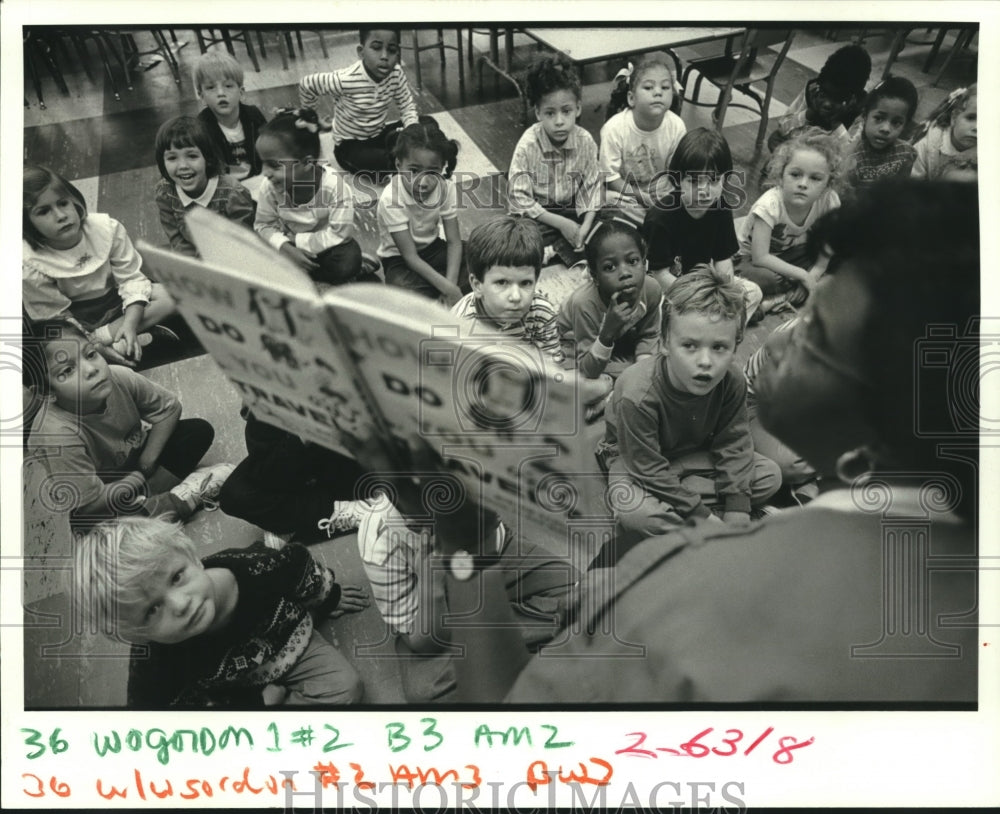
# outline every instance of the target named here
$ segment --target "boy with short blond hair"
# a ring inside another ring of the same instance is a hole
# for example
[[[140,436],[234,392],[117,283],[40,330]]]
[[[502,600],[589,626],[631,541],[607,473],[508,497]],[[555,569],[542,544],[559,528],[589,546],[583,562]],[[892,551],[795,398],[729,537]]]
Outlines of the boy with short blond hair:
[[[627,539],[637,541],[652,535],[665,533],[691,520],[705,519],[726,522],[737,526],[749,524],[751,506],[760,505],[780,487],[781,479],[777,464],[754,451],[747,415],[745,378],[731,363],[747,322],[743,291],[735,281],[708,267],[683,275],[665,295],[662,351],[623,370],[616,383],[608,413],[604,453],[609,472],[609,492],[626,498],[613,508]]]
[[[330,569],[317,562],[305,547],[293,543],[275,551],[259,543],[243,549],[228,549],[199,559],[193,542],[178,525],[154,518],[124,518],[95,527],[75,548],[71,595],[80,614],[96,629],[133,643],[128,684],[129,707],[208,706],[222,704],[345,704],[359,701],[364,691],[354,667],[315,628],[314,621],[367,607],[367,595],[362,589],[338,586]]]
[[[208,51],[196,60],[193,72],[194,87],[198,97],[206,106],[198,115],[231,175],[240,180],[261,174],[261,162],[256,152],[255,145],[260,129],[267,119],[257,106],[244,104],[244,71],[235,58],[223,51]]]

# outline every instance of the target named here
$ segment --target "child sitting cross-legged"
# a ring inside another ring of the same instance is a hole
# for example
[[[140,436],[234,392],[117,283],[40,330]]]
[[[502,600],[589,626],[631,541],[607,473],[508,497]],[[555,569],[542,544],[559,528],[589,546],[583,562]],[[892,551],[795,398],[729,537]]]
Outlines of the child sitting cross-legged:
[[[26,165],[23,172],[23,198],[22,297],[25,312],[31,321],[70,320],[88,332],[104,353],[122,364],[133,366],[142,358],[142,347],[152,341],[154,334],[177,338],[159,322],[175,312],[175,304],[161,284],[151,282],[142,272],[142,260],[121,222],[103,213],[89,213],[81,190],[62,176],[46,167]]]
[[[366,268],[359,244],[355,238],[354,201],[351,190],[342,177],[320,160],[319,120],[314,110],[308,109],[281,109],[262,129],[256,144],[265,180],[261,185],[254,228],[270,245],[306,272],[317,283],[336,285],[352,282],[371,282],[379,280],[372,272],[376,261],[370,260]]]
[[[553,246],[567,267],[577,261],[600,204],[600,189],[597,146],[590,134],[576,123],[581,111],[581,84],[575,69],[564,57],[547,56],[536,63],[526,76],[526,93],[539,120],[523,134],[514,151],[509,170],[509,212],[533,218],[541,227],[545,244]]]
[[[642,233],[648,245],[648,264],[650,273],[666,292],[677,278],[700,265],[711,264],[722,273],[732,276],[734,272],[732,258],[739,249],[733,215],[738,199],[734,187],[733,160],[728,142],[719,132],[705,128],[695,128],[684,135],[671,158],[669,171],[673,187],[666,197],[649,210],[642,227]],[[763,297],[759,285],[749,280],[737,276],[737,283],[744,289],[748,320],[753,316]]]
[[[351,704],[360,700],[364,690],[354,667],[317,629],[315,624],[328,617],[361,610],[369,604],[365,590],[337,585],[333,572],[315,560],[305,547],[293,543],[273,551],[258,543],[243,549],[228,549],[199,559],[193,542],[178,525],[154,518],[124,518],[96,527],[78,543],[74,553],[72,596],[80,611],[106,633],[133,643],[128,680],[128,706],[138,708],[330,704]]]
[[[760,307],[763,312],[787,303],[794,306],[802,305],[826,269],[825,255],[814,258],[808,244],[809,231],[821,216],[840,206],[840,198],[835,190],[843,164],[840,149],[834,137],[814,127],[779,145],[769,164],[769,177],[776,185],[764,192],[752,206],[743,226],[740,242],[740,275],[759,286],[765,298]]]
[[[675,80],[672,59],[665,52],[653,52],[642,59],[630,73],[628,82],[627,107],[609,118],[600,131],[600,166],[609,195],[609,203],[638,225],[642,223],[647,210],[669,189],[664,183],[667,169],[674,151],[687,128],[674,109],[678,107],[680,89]]]
[[[109,365],[97,349],[96,344],[70,323],[46,322],[35,326],[36,339],[26,343],[25,354],[31,361],[24,371],[34,371],[36,380],[25,383],[47,402],[39,409],[33,421],[28,447],[45,456],[54,487],[65,498],[74,521],[86,523],[120,514],[137,513],[186,520],[207,501],[214,499],[233,466],[224,464],[195,469],[215,438],[212,426],[203,419],[181,419],[181,404],[170,392],[126,367]]]
[[[523,218],[503,217],[476,227],[469,236],[466,248],[466,259],[473,291],[466,295],[452,308],[452,312],[460,317],[486,325],[502,334],[532,343],[559,364],[563,359],[556,322],[556,309],[544,295],[535,290],[543,259],[543,238],[535,222]]]
[[[388,142],[389,136],[400,128],[414,124],[418,121],[417,111],[406,75],[400,64],[400,32],[395,29],[360,28],[360,41],[357,47],[358,61],[347,67],[334,71],[311,74],[302,78],[299,85],[299,102],[301,107],[316,108],[322,97],[329,97],[333,104],[333,113],[330,123],[335,144],[334,155],[341,168],[351,173],[389,173],[393,168],[393,157]],[[390,105],[394,105],[402,120],[387,122]]]
[[[244,104],[244,71],[236,59],[227,52],[213,50],[201,55],[195,63],[193,78],[196,94],[206,107],[197,115],[222,160],[222,172],[232,175],[235,180],[243,180],[260,174],[261,162],[254,145],[266,118],[258,106]]]
[[[650,535],[665,533],[690,520],[705,519],[740,526],[749,523],[751,506],[763,504],[782,483],[777,465],[754,450],[748,425],[745,378],[732,364],[746,321],[743,292],[735,282],[708,268],[685,275],[672,286],[665,298],[662,352],[626,368],[616,382],[609,409],[603,456],[609,471],[609,489],[616,518],[624,532],[618,550]]]
[[[431,299],[441,300],[450,308],[468,291],[467,271],[462,263],[463,245],[459,223],[457,189],[451,177],[456,165],[459,147],[458,142],[445,136],[434,120],[428,117],[403,129],[390,140],[397,172],[380,195],[376,211],[380,243],[377,251],[382,263],[387,284],[404,288]]]

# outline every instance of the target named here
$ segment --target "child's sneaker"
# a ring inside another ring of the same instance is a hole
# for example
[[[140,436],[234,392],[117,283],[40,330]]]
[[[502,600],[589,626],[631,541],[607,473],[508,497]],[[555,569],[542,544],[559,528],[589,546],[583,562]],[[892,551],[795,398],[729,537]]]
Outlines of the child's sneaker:
[[[791,496],[800,506],[804,506],[819,496],[819,483],[814,479],[793,487],[791,490]]]
[[[157,324],[150,327],[148,334],[150,335],[151,339],[162,339],[179,342],[180,338],[173,330],[166,326],[161,324]]]
[[[224,483],[235,468],[235,464],[223,463],[197,469],[169,492],[188,508],[188,516],[203,507],[210,512],[218,508],[216,500]]]
[[[753,521],[763,520],[781,513],[783,510],[780,508],[770,504],[764,504],[752,509],[750,515]]]
[[[317,524],[318,529],[326,533],[329,539],[336,533],[345,533],[359,528],[363,519],[373,510],[374,502],[367,500],[355,500],[351,501],[334,501],[333,510],[330,517],[319,520]]]

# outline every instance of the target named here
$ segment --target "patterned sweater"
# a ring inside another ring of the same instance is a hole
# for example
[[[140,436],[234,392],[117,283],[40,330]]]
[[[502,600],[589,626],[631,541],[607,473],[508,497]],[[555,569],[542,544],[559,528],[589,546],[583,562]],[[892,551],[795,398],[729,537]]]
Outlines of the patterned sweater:
[[[312,613],[327,615],[338,605],[341,592],[332,571],[316,562],[307,548],[292,542],[277,552],[257,543],[245,549],[227,549],[202,559],[206,568],[226,568],[235,575],[240,595],[232,618],[224,630],[210,635],[200,635],[175,645],[153,644],[132,646],[127,694],[129,707],[160,708],[171,706],[196,707],[224,704],[262,706],[261,689],[281,677],[303,654],[313,631]]]

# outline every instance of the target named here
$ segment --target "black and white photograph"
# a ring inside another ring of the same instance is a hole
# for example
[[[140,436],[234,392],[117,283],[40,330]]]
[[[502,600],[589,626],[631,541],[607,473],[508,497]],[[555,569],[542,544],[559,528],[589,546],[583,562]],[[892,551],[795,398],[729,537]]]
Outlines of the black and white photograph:
[[[5,806],[160,805],[312,806],[313,774],[327,806],[418,806],[413,790],[440,787],[432,802],[485,807],[747,807],[763,804],[998,804],[999,572],[995,514],[998,306],[981,260],[994,250],[996,158],[977,150],[981,79],[988,138],[997,138],[995,45],[998,14],[986,4],[885,4],[878,13],[780,3],[622,4],[623,15],[589,4],[291,4],[87,4],[61,15],[20,0],[3,4],[3,246],[7,264],[21,251],[21,290],[3,273],[3,695],[18,717],[4,724]],[[885,754],[920,753],[956,737],[969,740],[922,792]],[[222,760],[220,731],[244,726],[254,755]],[[809,780],[837,765],[859,774],[819,783],[837,797],[808,797]],[[20,236],[12,220],[16,179],[23,186]],[[242,774],[243,796],[217,776]]]

